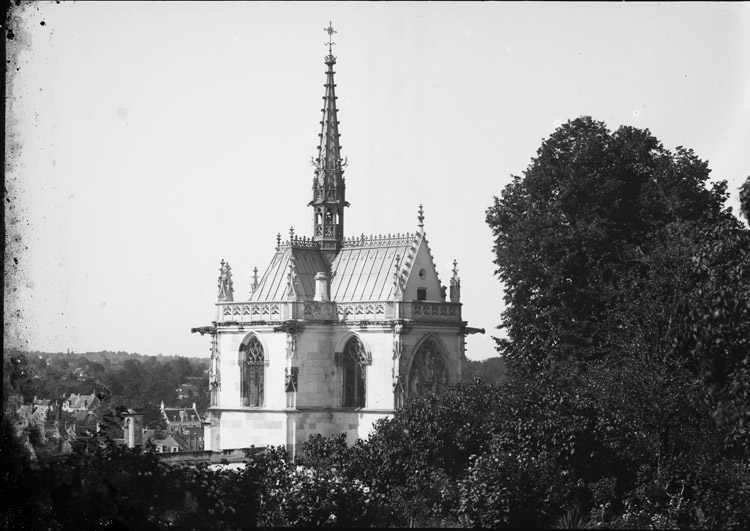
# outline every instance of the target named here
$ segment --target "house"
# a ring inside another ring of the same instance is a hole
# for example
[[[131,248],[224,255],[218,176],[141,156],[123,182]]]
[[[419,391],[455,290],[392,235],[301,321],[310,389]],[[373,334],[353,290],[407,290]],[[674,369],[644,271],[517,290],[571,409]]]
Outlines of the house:
[[[100,405],[100,401],[95,392],[89,395],[84,395],[72,393],[69,398],[63,401],[62,409],[67,412],[76,411],[89,411],[94,409]]]
[[[34,395],[32,402],[32,406],[34,413],[38,412],[48,418],[51,416],[54,416],[55,412],[58,407],[51,399],[38,398]]]
[[[200,415],[197,411],[195,402],[191,407],[165,407],[163,400],[161,403],[161,413],[170,431],[179,433],[189,428],[202,428],[202,420]]]
[[[155,438],[150,439],[154,445],[157,452],[162,453],[174,453],[184,451],[188,451],[189,447],[185,439],[180,435],[172,433],[168,433],[164,435],[159,434],[159,438],[153,437]]]
[[[144,429],[143,422],[143,410],[129,409],[124,416],[123,433],[122,439],[117,441],[131,448],[152,444],[156,452],[163,453],[172,453],[190,451],[203,450],[202,427],[185,427],[182,432]]]
[[[291,229],[285,242],[277,235],[275,253],[260,279],[255,268],[248,301],[235,301],[230,264],[221,260],[215,322],[192,331],[211,335],[210,407],[204,435],[206,449],[215,451],[265,445],[285,445],[291,453],[312,434],[346,433],[350,442],[368,435],[377,421],[393,414],[408,398],[440,392],[460,381],[466,334],[480,331],[468,327],[461,317],[460,281],[455,260],[448,287],[440,281],[426,234],[422,204],[418,210],[416,231],[384,235],[348,235],[345,230],[347,202],[344,174],[346,163],[341,154],[338,113],[335,91],[333,44],[329,39],[320,139],[315,159],[310,203],[311,236],[300,236]]]
[[[174,435],[179,435],[179,441],[184,441],[186,450],[202,450],[204,446],[203,420],[197,411],[195,402],[191,408],[185,407],[165,407],[162,401],[161,406],[162,415],[166,422],[168,431]],[[186,451],[181,449],[177,451]]]

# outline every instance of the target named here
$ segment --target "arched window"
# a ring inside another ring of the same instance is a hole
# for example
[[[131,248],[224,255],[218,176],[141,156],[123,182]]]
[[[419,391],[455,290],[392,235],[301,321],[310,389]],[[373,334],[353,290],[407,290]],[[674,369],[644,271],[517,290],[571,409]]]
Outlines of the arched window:
[[[258,407],[263,405],[264,401],[264,371],[265,361],[263,348],[257,337],[251,336],[249,341],[243,343],[240,349],[241,387],[241,405],[244,407]]]
[[[343,355],[343,407],[365,407],[365,402],[366,390],[365,369],[367,362],[367,354],[362,344],[358,338],[352,337],[346,344]]]
[[[437,343],[432,339],[427,339],[420,346],[416,353],[410,368],[408,382],[408,397],[423,396],[430,394],[439,394],[443,392],[448,385],[448,376],[442,352]]]

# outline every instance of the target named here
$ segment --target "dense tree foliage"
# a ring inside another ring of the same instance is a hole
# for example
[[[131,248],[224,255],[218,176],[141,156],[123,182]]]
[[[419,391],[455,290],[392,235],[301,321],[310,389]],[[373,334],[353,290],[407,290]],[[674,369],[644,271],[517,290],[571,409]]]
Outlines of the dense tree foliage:
[[[571,510],[593,511],[598,524],[620,527],[669,526],[747,526],[747,504],[728,492],[747,492],[750,485],[747,469],[750,404],[750,233],[724,206],[727,186],[722,182],[708,186],[709,167],[684,147],[671,154],[648,132],[624,126],[611,134],[603,124],[583,117],[561,126],[545,141],[522,178],[516,177],[486,214],[495,238],[498,273],[506,288],[506,310],[503,317],[509,336],[498,343],[515,379],[503,399],[510,400],[523,423],[514,426],[512,417],[506,417],[490,452],[477,461],[471,477],[507,481],[506,455],[524,474],[541,474],[550,468],[571,482],[550,481],[555,490],[539,492],[558,515]],[[476,523],[506,522],[519,510],[478,510],[466,509],[467,518]],[[727,505],[716,503],[722,495],[733,499]],[[711,470],[732,470],[721,478]]]
[[[624,126],[612,133],[601,123],[588,118],[580,118],[562,125],[544,142],[523,177],[515,177],[487,213],[487,220],[494,234],[497,272],[505,287],[506,309],[503,317],[509,338],[500,343],[500,351],[514,370],[533,372],[557,360],[598,358],[607,354],[609,323],[601,319],[609,304],[603,291],[639,265],[628,258],[628,254],[649,253],[653,233],[672,223],[735,219],[722,208],[726,195],[726,183],[718,183],[706,189],[710,169],[692,151],[681,147],[672,153],[647,131]]]

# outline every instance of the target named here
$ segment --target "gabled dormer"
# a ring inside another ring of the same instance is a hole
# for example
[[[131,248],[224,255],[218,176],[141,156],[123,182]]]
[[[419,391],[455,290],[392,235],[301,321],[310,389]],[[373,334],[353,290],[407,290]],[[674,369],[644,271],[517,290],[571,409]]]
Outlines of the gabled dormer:
[[[424,216],[421,204],[418,213],[419,225],[417,237],[407,251],[401,262],[404,276],[403,287],[403,301],[418,300],[441,302],[446,302],[446,288],[441,284],[424,230]]]

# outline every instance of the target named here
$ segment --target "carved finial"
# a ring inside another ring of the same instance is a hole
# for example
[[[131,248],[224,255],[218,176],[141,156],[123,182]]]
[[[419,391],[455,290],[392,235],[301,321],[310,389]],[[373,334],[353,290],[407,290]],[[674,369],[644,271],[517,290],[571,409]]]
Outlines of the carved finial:
[[[293,227],[290,227],[289,232],[290,244],[294,237],[294,231]]]
[[[228,262],[225,262],[222,258],[220,269],[220,273],[218,281],[218,300],[221,302],[233,302],[233,284],[231,276],[231,268]]]
[[[450,301],[456,303],[460,302],[460,278],[458,275],[457,261],[454,258],[453,265],[452,277],[450,280]]]
[[[251,288],[250,293],[251,297],[256,290],[257,290],[258,284],[258,268],[254,266],[253,270],[253,274]]]
[[[277,233],[276,243],[277,241],[276,250],[277,252],[280,248],[281,244],[281,234],[279,233]]]
[[[324,43],[324,45],[327,45],[329,49],[329,55],[332,55],[332,46],[335,45],[335,42],[332,42],[332,35],[337,32],[337,31],[333,29],[331,21],[329,21],[329,26],[323,30],[329,34],[329,39],[327,43]]]
[[[396,253],[394,263],[394,270],[393,277],[395,297],[396,300],[401,300],[403,297],[403,278],[401,274],[400,267],[400,255]]]
[[[289,260],[289,271],[287,277],[287,298],[296,300],[297,296],[297,291],[296,287],[297,275],[296,263],[295,258],[293,254],[291,254]]]
[[[418,215],[418,219],[419,223],[418,226],[420,230],[420,232],[423,232],[424,228],[424,219],[423,206],[421,203],[419,206]]]

